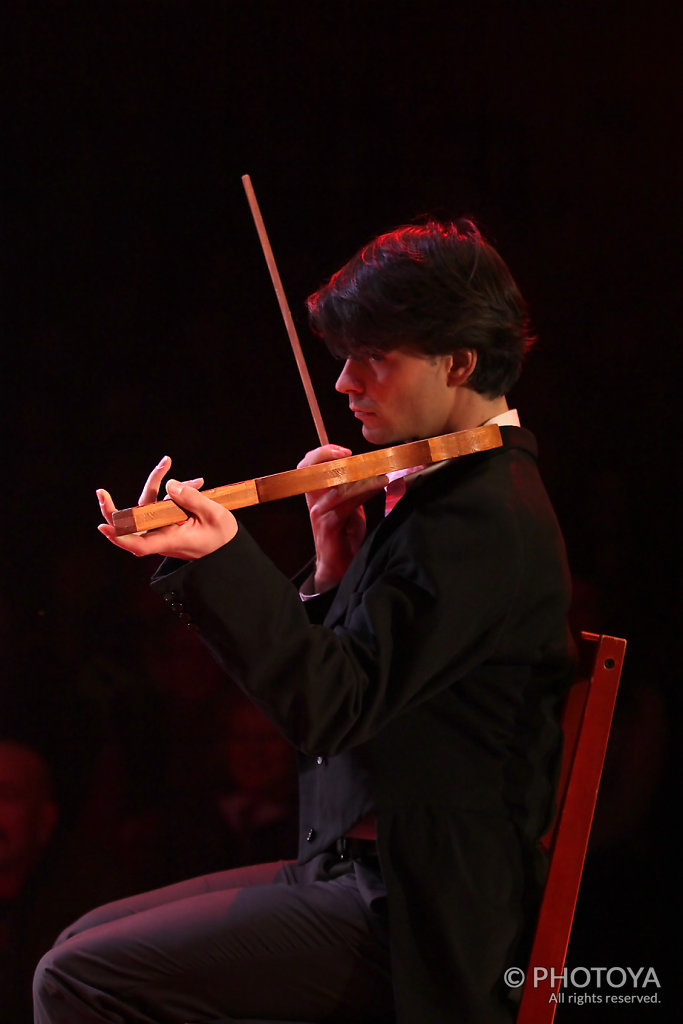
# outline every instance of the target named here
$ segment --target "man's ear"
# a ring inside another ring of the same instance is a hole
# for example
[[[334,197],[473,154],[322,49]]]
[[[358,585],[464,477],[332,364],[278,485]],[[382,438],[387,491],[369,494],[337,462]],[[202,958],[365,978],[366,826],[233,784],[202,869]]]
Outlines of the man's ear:
[[[476,367],[477,361],[477,352],[473,349],[462,349],[454,351],[451,357],[452,361],[448,377],[449,385],[461,387],[466,385]]]

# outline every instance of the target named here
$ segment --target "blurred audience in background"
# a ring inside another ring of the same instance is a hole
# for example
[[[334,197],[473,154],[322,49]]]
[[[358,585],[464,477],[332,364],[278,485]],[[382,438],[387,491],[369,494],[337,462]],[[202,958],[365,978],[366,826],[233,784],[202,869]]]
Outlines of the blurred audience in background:
[[[34,965],[68,923],[97,903],[130,892],[127,878],[108,851],[106,842],[90,843],[79,835],[78,822],[90,767],[97,749],[99,731],[86,703],[80,700],[65,668],[39,645],[26,644],[23,637],[13,636],[8,639],[15,644],[4,652],[0,702],[0,1024],[30,1024],[33,1018],[30,994]]]
[[[42,927],[42,890],[48,872],[50,843],[59,817],[50,770],[45,759],[39,750],[21,741],[3,738],[0,732],[0,1021],[7,1024],[29,1019],[30,1006],[26,998],[30,985],[32,969],[38,956],[49,947],[54,936],[45,938]]]
[[[75,586],[73,615],[67,587],[57,616],[45,590],[38,629],[11,631],[0,687],[0,1024],[31,1024],[30,990],[34,966],[64,927],[90,908],[112,899],[193,875],[260,860],[295,856],[297,825],[294,752],[262,714],[252,707],[220,670],[193,632],[181,626],[148,592],[146,577],[136,586],[128,579],[92,590],[89,603]]]
[[[5,727],[0,735],[0,1024],[30,1024],[33,1018],[30,998],[32,977],[36,962],[68,923],[99,902],[124,894],[130,889],[103,847],[90,846],[81,842],[61,815],[54,772],[47,755],[37,741]]]

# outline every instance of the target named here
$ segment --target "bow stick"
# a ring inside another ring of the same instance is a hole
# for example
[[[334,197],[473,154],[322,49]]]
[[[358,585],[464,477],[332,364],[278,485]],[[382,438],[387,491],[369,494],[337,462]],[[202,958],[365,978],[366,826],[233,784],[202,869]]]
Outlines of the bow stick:
[[[298,336],[294,324],[260,210],[249,175],[242,175],[242,181],[269,271],[305,392],[321,446],[328,444],[328,438]]]
[[[426,465],[503,446],[499,426],[492,424],[360,454],[202,491],[204,495],[229,509],[236,509],[284,498],[312,491],[365,479],[397,470]],[[118,536],[146,531],[181,522],[188,518],[187,513],[169,499],[114,512],[113,524]]]

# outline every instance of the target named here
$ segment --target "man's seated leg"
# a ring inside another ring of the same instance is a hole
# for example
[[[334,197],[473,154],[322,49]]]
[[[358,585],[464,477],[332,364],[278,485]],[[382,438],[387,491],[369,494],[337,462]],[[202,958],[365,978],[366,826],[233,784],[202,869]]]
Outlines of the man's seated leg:
[[[334,880],[316,880],[316,867],[275,864],[218,873],[98,908],[71,927],[39,964],[34,987],[37,1024],[88,1024],[125,1020],[131,1022],[195,1022],[229,1018],[309,1020],[372,1021],[391,1016],[391,990],[385,925],[358,889],[353,871]]]

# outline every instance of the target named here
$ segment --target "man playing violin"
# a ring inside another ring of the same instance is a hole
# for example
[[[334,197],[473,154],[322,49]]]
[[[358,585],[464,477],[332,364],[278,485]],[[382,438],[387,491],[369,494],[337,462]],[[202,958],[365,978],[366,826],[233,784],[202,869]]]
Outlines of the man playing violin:
[[[298,861],[224,872],[98,908],[68,929],[37,969],[36,1024],[130,1021],[303,1021],[500,1024],[514,1020],[514,1001],[502,981],[507,966],[524,965],[544,868],[537,844],[548,823],[560,743],[557,708],[573,674],[566,622],[569,582],[562,538],[536,467],[536,443],[506,402],[530,343],[525,305],[505,264],[470,221],[402,227],[369,243],[308,300],[311,327],[344,362],[337,383],[368,441],[380,446],[498,423],[503,446],[413,471],[388,486],[390,512],[367,537],[362,504],[389,483],[385,477],[307,494],[316,554],[312,576],[298,588],[283,576],[226,509],[204,497],[193,482],[167,481],[167,494],[189,514],[185,522],[142,535],[118,536],[111,522],[115,506],[107,491],[99,491],[104,537],[133,554],[165,554],[151,586],[193,625],[230,674],[300,752],[300,840]],[[154,502],[171,460],[163,458],[145,483],[140,503]],[[306,455],[301,466],[338,458],[347,450],[328,444]]]

